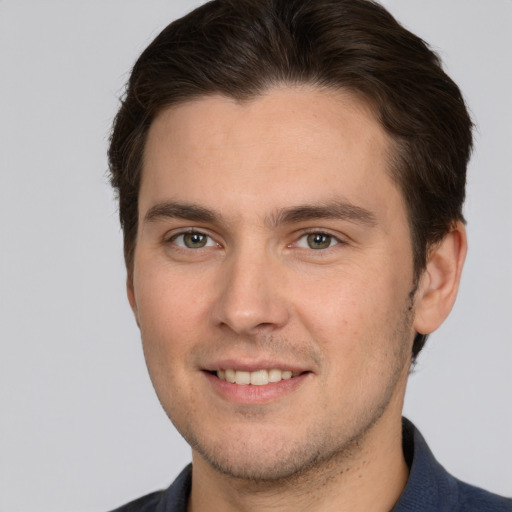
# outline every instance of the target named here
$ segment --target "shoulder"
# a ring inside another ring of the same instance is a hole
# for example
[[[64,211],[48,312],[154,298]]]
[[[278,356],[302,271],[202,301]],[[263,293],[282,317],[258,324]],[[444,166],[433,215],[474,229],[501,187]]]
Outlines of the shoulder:
[[[394,508],[394,512],[512,512],[512,499],[502,497],[463,482],[448,473],[445,469],[434,457],[420,433],[413,424],[404,418],[402,438],[405,457],[410,469],[409,478],[401,497]]]
[[[512,499],[506,498],[489,492],[460,481],[457,481],[458,486],[459,504],[460,504],[459,509],[465,512],[512,512]]]
[[[162,512],[170,510],[174,512],[186,512],[191,485],[191,465],[189,464],[180,474],[167,490],[154,492],[130,502],[110,512]]]
[[[155,512],[159,502],[160,502],[163,495],[165,491],[158,491],[149,494],[145,496],[141,497],[122,506],[112,511],[113,512]]]

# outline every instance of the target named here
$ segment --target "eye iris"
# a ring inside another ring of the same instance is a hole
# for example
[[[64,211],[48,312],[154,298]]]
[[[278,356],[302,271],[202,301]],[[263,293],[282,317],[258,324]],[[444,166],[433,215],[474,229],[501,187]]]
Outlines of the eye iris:
[[[201,248],[205,246],[207,242],[207,236],[203,234],[199,233],[187,233],[183,235],[183,240],[186,247],[191,248]]]
[[[317,233],[312,234],[308,235],[307,240],[308,246],[312,249],[324,249],[329,247],[331,243],[331,236],[325,234]]]

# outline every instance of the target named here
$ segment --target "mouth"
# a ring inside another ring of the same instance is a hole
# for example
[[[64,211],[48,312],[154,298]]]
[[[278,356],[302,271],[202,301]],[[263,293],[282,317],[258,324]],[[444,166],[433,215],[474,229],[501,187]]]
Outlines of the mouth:
[[[285,380],[289,380],[307,372],[293,372],[290,370],[283,370],[276,368],[271,369],[261,369],[254,371],[248,371],[233,369],[220,370],[209,372],[210,373],[223,381],[239,385],[264,386],[273,383],[277,383]]]
[[[246,406],[267,405],[273,403],[277,404],[282,399],[296,392],[309,382],[313,372],[302,368],[286,366],[284,367],[279,364],[238,363],[225,361],[216,367],[202,370],[215,394],[228,403],[240,406]]]

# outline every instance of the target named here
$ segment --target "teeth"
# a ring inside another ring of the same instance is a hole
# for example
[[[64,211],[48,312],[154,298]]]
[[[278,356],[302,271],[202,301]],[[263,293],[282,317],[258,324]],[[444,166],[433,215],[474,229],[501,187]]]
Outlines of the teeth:
[[[300,374],[300,372],[293,373],[293,371],[276,369],[266,370],[264,369],[251,372],[229,369],[217,371],[217,377],[222,380],[240,385],[257,385],[259,386],[277,382],[283,380],[287,380]]]
[[[250,375],[250,383],[253,385],[265,385],[269,383],[268,372],[265,370],[260,370],[258,371],[252,372]]]
[[[251,380],[251,374],[250,372],[240,371],[236,371],[235,374],[235,380],[236,384],[242,385],[246,385],[250,384]]]

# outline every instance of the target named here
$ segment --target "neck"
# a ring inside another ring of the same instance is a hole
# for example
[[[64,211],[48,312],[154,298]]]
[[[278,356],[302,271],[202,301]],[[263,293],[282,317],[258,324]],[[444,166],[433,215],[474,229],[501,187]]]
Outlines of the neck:
[[[403,455],[401,429],[401,417],[394,414],[391,418],[388,410],[366,434],[349,456],[345,452],[329,461],[284,481],[274,482],[255,482],[238,479],[221,474],[210,466],[198,453],[193,453],[192,489],[188,512],[258,512],[262,511],[283,512],[298,512],[313,510],[320,512],[348,511],[355,512],[387,512],[391,510],[405,487],[409,471]]]

